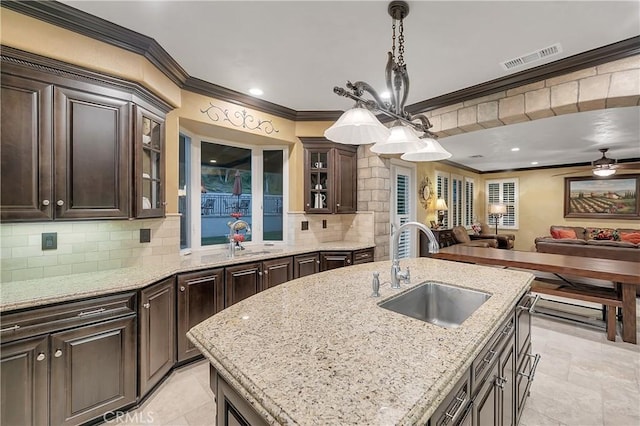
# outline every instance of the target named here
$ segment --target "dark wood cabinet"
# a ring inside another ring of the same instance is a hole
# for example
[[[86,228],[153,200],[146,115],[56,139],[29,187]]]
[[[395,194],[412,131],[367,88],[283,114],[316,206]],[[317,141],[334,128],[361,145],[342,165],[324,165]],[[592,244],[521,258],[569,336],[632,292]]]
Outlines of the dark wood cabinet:
[[[55,217],[68,219],[89,218],[125,218],[129,216],[129,173],[130,105],[124,92],[121,98],[62,87],[54,87],[54,145]]]
[[[2,341],[0,347],[2,362],[2,400],[0,410],[2,424],[62,425],[81,424],[97,419],[107,412],[122,409],[133,405],[136,400],[137,357],[135,299],[135,293],[125,293],[91,299],[13,312],[3,313]]]
[[[368,248],[366,249],[358,250],[353,252],[352,257],[353,263],[354,265],[358,264],[374,262],[374,248]]]
[[[276,259],[268,260],[262,262],[262,290],[265,290],[293,279],[293,257],[285,257]]]
[[[336,251],[334,252],[320,252],[320,271],[325,271],[342,267],[348,266],[352,264],[352,252],[348,251]]]
[[[499,375],[499,363],[494,362],[488,372],[488,378],[481,383],[479,390],[474,399],[473,418],[473,422],[474,426],[498,426],[499,413],[498,412],[499,407],[497,379]]]
[[[0,425],[48,425],[49,381],[49,346],[48,336],[39,336],[8,343],[4,343],[0,346],[1,368],[1,398]]]
[[[167,374],[176,362],[176,355],[174,334],[176,330],[175,307],[176,303],[175,294],[175,285],[174,276],[144,289],[140,291],[139,311],[139,380],[140,396],[144,395]]]
[[[323,138],[301,138],[304,146],[304,208],[307,213],[354,213],[357,208],[357,147],[332,143]]]
[[[136,320],[134,315],[53,334],[51,338],[51,393],[50,424],[55,425],[76,425],[100,416],[107,412],[132,404],[136,401]]]
[[[314,274],[319,272],[320,268],[320,258],[319,253],[311,253],[307,254],[299,255],[293,257],[294,267],[294,274],[293,279],[298,278]]]
[[[243,264],[242,265],[225,267],[225,308],[234,304],[259,292],[262,287],[262,262]]]
[[[252,408],[251,404],[233,389],[216,371],[210,364],[210,387],[215,396],[216,406],[216,426],[267,426],[266,421]]]
[[[200,355],[200,351],[196,348],[186,336],[187,331],[194,326],[220,311],[224,308],[224,271],[222,268],[177,275],[177,361],[182,362],[192,359]]]
[[[0,182],[1,194],[0,219],[4,221],[11,220],[51,220],[53,215],[52,136],[52,111],[53,85],[16,76],[1,74],[0,112],[2,133],[0,140],[1,177]]]
[[[134,193],[132,199],[136,217],[164,217],[164,211],[164,151],[163,146],[165,137],[164,132],[164,119],[160,112],[154,112],[136,105],[134,167]]]

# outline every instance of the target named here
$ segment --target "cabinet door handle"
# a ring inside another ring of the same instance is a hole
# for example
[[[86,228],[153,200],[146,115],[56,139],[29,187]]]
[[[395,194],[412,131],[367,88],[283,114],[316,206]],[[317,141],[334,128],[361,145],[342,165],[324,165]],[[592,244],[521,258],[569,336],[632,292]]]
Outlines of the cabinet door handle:
[[[319,266],[320,262],[318,259],[316,262]]]
[[[533,364],[532,366],[529,374],[526,374],[522,372],[519,373],[519,375],[526,377],[529,382],[533,382],[537,366],[541,357],[539,354],[526,354],[526,356],[534,359]]]
[[[180,289],[181,292],[184,292],[186,290],[185,286],[181,286]]]
[[[145,309],[149,309],[150,307],[150,303],[148,302],[146,303],[144,303],[143,306]]]
[[[266,275],[268,275],[268,270],[265,270],[264,273]]]
[[[260,271],[258,271],[258,275],[261,276],[264,274]]]
[[[20,327],[19,325],[16,325],[2,329],[0,329],[0,333],[2,333],[10,331],[17,331]]]
[[[45,200],[42,201],[42,205],[44,206],[48,206],[50,205],[50,201],[45,199]]]
[[[63,200],[59,200],[55,203],[59,206],[63,206],[64,205],[64,201]]]
[[[100,309],[92,310],[94,311],[81,312],[76,316],[80,317],[89,316],[98,314],[103,312],[107,309],[103,308],[98,308]]]
[[[501,389],[504,389],[504,385],[509,381],[506,378],[502,377],[496,377],[495,381],[495,385]]]
[[[338,203],[335,205],[338,207],[340,207],[340,204]]]
[[[535,306],[538,302],[540,299],[540,295],[538,295],[526,294],[530,301],[533,297],[533,301],[528,307],[526,303],[521,305],[517,305],[517,309],[523,311],[527,311],[530,313],[535,313]]]
[[[351,264],[351,260],[349,259],[347,259],[346,262],[347,264]]]
[[[310,207],[310,204],[308,203],[305,205],[308,207]]]
[[[62,351],[61,349],[57,349],[54,354],[54,357],[58,358],[62,356]]]
[[[43,353],[39,353],[36,358],[37,361],[44,361],[42,360],[46,359],[46,355]]]

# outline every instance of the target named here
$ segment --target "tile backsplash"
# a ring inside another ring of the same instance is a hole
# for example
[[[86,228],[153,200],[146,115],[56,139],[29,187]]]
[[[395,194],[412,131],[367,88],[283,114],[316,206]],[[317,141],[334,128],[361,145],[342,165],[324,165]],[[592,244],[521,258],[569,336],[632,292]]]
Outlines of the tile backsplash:
[[[369,244],[373,244],[374,238],[373,230],[374,228],[374,216],[372,212],[359,212],[355,214],[307,214],[303,212],[290,212],[288,215],[288,229],[290,241],[297,244],[299,243],[311,245],[318,243],[333,242],[356,242]],[[302,222],[308,222],[308,230],[302,230]],[[323,228],[323,221],[326,221],[326,228]]]
[[[145,264],[162,263],[164,257],[174,257],[179,251],[180,220],[178,215],[167,215],[167,218],[136,220],[116,220],[34,223],[20,223],[0,224],[0,257],[1,281],[5,282],[97,271]],[[57,233],[57,250],[42,250],[42,233],[53,232]],[[151,229],[151,239],[150,243],[140,243],[140,229]]]

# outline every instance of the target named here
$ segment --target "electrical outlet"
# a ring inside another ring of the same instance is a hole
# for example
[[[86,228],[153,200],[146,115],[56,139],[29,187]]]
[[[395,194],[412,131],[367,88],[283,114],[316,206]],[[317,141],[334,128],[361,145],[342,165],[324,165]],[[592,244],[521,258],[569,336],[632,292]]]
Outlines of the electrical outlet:
[[[57,235],[56,231],[51,233],[42,233],[42,250],[53,250],[57,249]]]
[[[151,240],[151,230],[149,229],[140,229],[140,243],[149,243]]]
[[[328,220],[324,219],[322,221],[322,228],[325,229],[327,228],[327,221]]]
[[[309,229],[309,222],[307,221],[302,221],[301,224],[301,230],[304,231]]]

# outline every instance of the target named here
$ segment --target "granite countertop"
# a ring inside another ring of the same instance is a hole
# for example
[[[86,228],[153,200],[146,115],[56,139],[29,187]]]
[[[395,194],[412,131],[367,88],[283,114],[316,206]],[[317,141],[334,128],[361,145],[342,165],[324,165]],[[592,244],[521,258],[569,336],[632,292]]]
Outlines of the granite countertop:
[[[186,256],[176,254],[173,258],[168,256],[162,265],[139,266],[94,272],[4,283],[0,287],[0,312],[4,312],[91,297],[138,289],[170,276],[173,274],[244,263],[285,256],[322,251],[344,250],[351,251],[373,247],[372,244],[337,242],[328,242],[312,247],[301,245],[258,245],[250,246],[244,251],[237,251],[234,259],[228,259],[226,249],[196,252]]]
[[[424,258],[402,260],[401,267],[411,267],[412,284],[401,286],[403,292],[427,279],[490,292],[492,296],[458,328],[446,329],[378,307],[379,303],[399,293],[390,288],[390,261],[357,265],[316,274],[288,282],[241,301],[194,327],[186,335],[205,355],[221,376],[271,424],[327,425],[332,424],[403,425],[424,424],[459,379],[520,298],[529,288],[534,275],[524,272]],[[381,297],[371,298],[372,271],[380,271]]]

